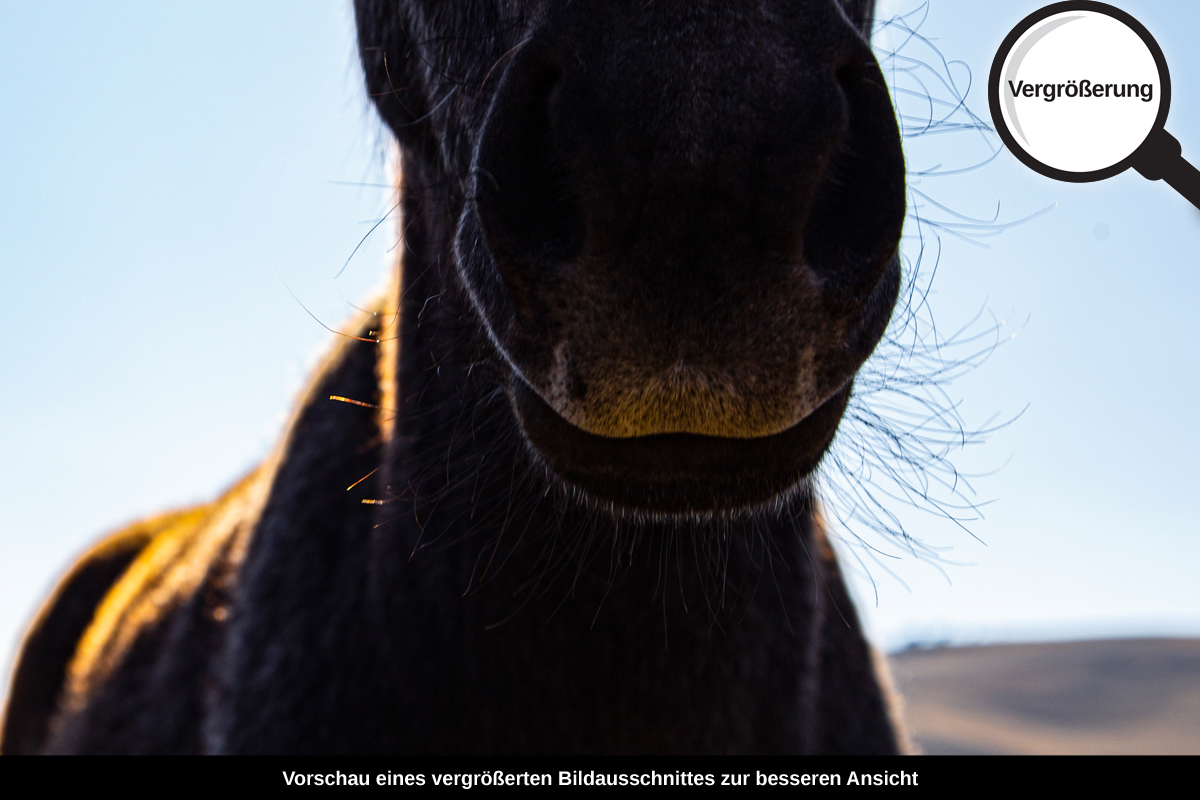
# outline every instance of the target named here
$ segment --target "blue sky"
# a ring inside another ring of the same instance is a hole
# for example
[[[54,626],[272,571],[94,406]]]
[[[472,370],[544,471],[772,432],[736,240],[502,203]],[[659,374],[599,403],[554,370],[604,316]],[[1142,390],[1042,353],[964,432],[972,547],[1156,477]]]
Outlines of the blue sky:
[[[384,224],[336,277],[363,236],[390,204],[388,156],[388,142],[362,96],[348,2],[217,3],[0,4],[0,453],[0,661],[5,671],[20,630],[73,555],[102,532],[157,510],[210,498],[260,459],[282,431],[295,390],[331,337],[305,309],[334,327],[382,281],[394,233]],[[1155,633],[1200,634],[1200,537],[1191,502],[1200,479],[1195,304],[1200,294],[1200,214],[1166,187],[1128,173],[1095,185],[1063,185],[1035,175],[1004,152],[978,171],[913,183],[947,212],[914,194],[922,215],[933,218],[1035,219],[972,243],[944,234],[928,303],[940,331],[950,333],[984,313],[972,329],[1000,346],[947,389],[968,427],[1015,421],[952,458],[971,481],[983,517],[960,527],[898,502],[887,506],[944,561],[940,568],[860,526],[843,534],[872,544],[876,558],[842,544],[872,634],[887,648],[912,639],[972,641]],[[917,41],[906,50],[965,87],[968,68],[975,78],[967,103],[986,121],[984,80],[999,41],[1037,2],[961,3],[933,0],[920,31],[951,64]],[[1175,95],[1167,127],[1200,160],[1200,52],[1190,40],[1200,25],[1200,4],[1144,0],[1119,3],[1155,33],[1170,63]],[[999,143],[968,130],[906,141],[910,169],[966,166]],[[918,3],[883,0],[880,17],[912,11]],[[929,230],[921,275],[931,274],[935,249]],[[916,226],[909,225],[906,253],[915,256]]]
[[[987,166],[960,176],[912,181],[916,188],[959,215],[1013,221],[1050,208],[1035,219],[983,240],[988,250],[946,235],[929,301],[940,330],[953,331],[985,307],[1001,324],[992,357],[948,388],[969,425],[1019,418],[953,460],[964,472],[991,473],[973,481],[984,519],[969,523],[971,534],[910,512],[906,528],[945,550],[945,576],[914,558],[888,564],[909,587],[873,568],[878,607],[868,580],[859,584],[876,636],[890,647],[912,638],[959,641],[1164,633],[1200,633],[1200,541],[1191,502],[1200,469],[1196,455],[1200,427],[1195,424],[1197,336],[1192,311],[1200,284],[1195,268],[1200,245],[1200,214],[1163,183],[1150,183],[1131,171],[1099,184],[1071,185],[1042,178],[1004,152]],[[962,87],[968,67],[975,80],[968,104],[987,121],[985,85],[992,58],[1005,33],[1041,3],[965,4],[933,1],[920,31],[951,63],[948,69]],[[1200,164],[1200,59],[1190,37],[1200,19],[1200,5],[1160,1],[1118,3],[1156,35],[1171,68],[1173,103],[1167,127]],[[975,133],[950,133],[906,142],[909,170],[966,165],[988,151]],[[880,17],[910,11],[918,4],[885,0]],[[915,197],[930,218],[954,218]],[[914,113],[920,103],[902,96],[902,108]],[[908,253],[914,252],[915,226],[908,225]]]

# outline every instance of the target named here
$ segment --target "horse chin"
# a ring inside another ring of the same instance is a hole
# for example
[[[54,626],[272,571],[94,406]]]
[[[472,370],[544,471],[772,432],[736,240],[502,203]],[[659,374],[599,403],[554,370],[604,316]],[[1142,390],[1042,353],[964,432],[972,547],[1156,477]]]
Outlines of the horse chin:
[[[731,438],[679,433],[622,438],[614,438],[588,433],[563,418],[515,373],[508,387],[512,405],[528,445],[555,477],[596,503],[619,514],[678,517],[690,517],[755,510],[791,496],[804,486],[830,445],[853,388],[849,382],[800,422],[779,433],[755,438]]]

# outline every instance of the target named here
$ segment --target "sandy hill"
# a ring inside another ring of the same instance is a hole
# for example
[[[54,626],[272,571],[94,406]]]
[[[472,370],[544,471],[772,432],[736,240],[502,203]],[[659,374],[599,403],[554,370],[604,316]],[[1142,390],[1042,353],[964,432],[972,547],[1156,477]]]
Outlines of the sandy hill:
[[[911,737],[923,752],[933,754],[1200,754],[1200,639],[1127,639],[1119,640],[920,649],[911,649],[889,657],[896,683],[905,701],[904,717]]]

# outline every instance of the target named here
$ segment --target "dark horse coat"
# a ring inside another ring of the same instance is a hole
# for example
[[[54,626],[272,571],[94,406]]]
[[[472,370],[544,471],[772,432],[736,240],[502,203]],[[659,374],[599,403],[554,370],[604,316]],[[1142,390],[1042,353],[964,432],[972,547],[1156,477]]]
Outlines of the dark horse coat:
[[[215,503],[149,519],[102,541],[71,570],[37,618],[22,647],[4,720],[3,752],[680,752],[895,752],[900,746],[874,664],[820,523],[810,477],[836,431],[857,370],[884,332],[900,282],[896,251],[904,210],[904,169],[891,102],[865,38],[872,5],[862,0],[764,0],[760,3],[574,0],[358,0],[359,45],[370,94],[401,145],[404,252],[396,287],[349,328],[311,382],[278,451]]]

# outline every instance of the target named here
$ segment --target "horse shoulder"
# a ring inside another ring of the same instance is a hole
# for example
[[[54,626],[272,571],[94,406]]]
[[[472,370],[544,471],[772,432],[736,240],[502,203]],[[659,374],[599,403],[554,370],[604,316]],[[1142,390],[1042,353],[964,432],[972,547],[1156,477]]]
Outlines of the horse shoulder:
[[[96,626],[109,627],[120,602],[114,598],[114,588],[121,584],[128,594],[130,568],[156,539],[178,537],[181,531],[192,528],[208,509],[202,506],[162,514],[137,522],[102,539],[83,554],[58,584],[37,615],[22,643],[14,666],[0,749],[4,754],[33,753],[43,749],[70,672],[78,672],[75,657],[85,636],[95,640]]]
[[[4,716],[2,752],[187,753],[208,750],[212,711],[229,705],[217,695],[228,670],[247,656],[260,656],[274,636],[286,637],[287,620],[262,620],[253,611],[242,613],[243,623],[230,637],[231,618],[240,597],[274,594],[288,612],[303,611],[313,599],[292,596],[312,589],[307,580],[294,581],[297,561],[307,577],[339,561],[323,548],[322,523],[344,518],[347,502],[367,512],[358,494],[347,495],[348,477],[362,478],[364,464],[378,465],[378,453],[362,444],[376,437],[377,416],[367,409],[331,400],[331,395],[376,401],[376,348],[364,341],[378,324],[378,314],[357,320],[319,366],[300,401],[298,411],[279,450],[214,502],[148,518],[105,538],[77,561],[38,615],[20,650]]]

